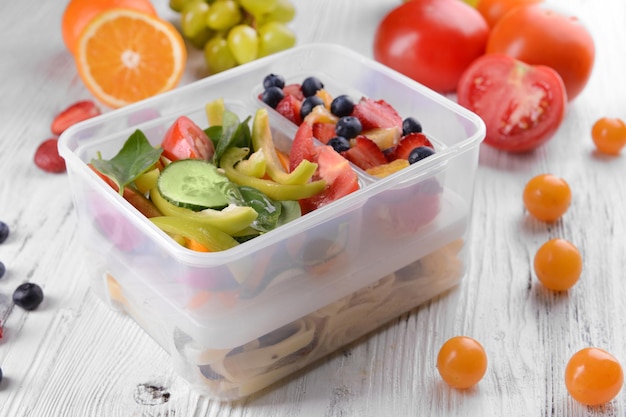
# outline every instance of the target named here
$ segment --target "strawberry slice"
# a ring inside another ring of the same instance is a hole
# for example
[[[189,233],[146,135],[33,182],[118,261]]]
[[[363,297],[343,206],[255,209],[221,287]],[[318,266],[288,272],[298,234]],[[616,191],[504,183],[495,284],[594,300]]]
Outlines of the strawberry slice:
[[[350,149],[341,153],[348,160],[362,169],[365,170],[384,164],[388,162],[384,154],[375,142],[364,136],[360,135],[355,138]]]
[[[386,154],[387,160],[391,161],[399,159],[404,159],[408,160],[410,152],[414,149],[423,146],[427,146],[434,149],[433,145],[427,137],[422,133],[411,133],[404,136],[396,147],[392,150]]]
[[[352,113],[352,116],[357,117],[361,123],[363,131],[379,128],[390,128],[397,127],[402,128],[402,118],[392,106],[383,100],[375,100],[365,97],[363,97],[355,106]]]
[[[58,148],[58,139],[54,138],[50,138],[42,142],[35,151],[34,159],[35,165],[44,171],[52,173],[62,173],[66,171],[66,164],[64,159],[59,155]]]
[[[283,91],[286,97],[290,95],[297,99],[297,100],[302,101],[305,99],[304,95],[301,89],[301,85],[296,83],[292,84],[288,84],[283,87]]]
[[[296,125],[300,125],[302,121],[300,114],[300,110],[302,105],[302,102],[292,95],[287,95],[277,104],[276,111]]]
[[[69,127],[77,123],[95,116],[99,115],[101,112],[94,102],[90,100],[83,100],[75,103],[56,115],[51,125],[51,130],[54,135],[59,135]]]
[[[335,125],[334,123],[316,122],[312,124],[313,136],[315,137],[323,143],[327,144],[329,140],[336,136]]]

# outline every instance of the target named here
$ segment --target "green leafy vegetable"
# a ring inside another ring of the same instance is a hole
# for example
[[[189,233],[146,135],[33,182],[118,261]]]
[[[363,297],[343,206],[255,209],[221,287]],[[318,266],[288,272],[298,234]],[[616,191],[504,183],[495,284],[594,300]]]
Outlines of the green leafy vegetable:
[[[224,111],[222,119],[222,125],[219,130],[216,126],[206,129],[206,132],[214,143],[215,147],[215,152],[213,158],[214,165],[218,166],[220,160],[225,151],[231,147],[250,148],[252,143],[250,127],[249,126],[250,116],[241,122],[235,113],[228,111]]]
[[[126,141],[120,151],[111,160],[103,160],[99,154],[98,159],[92,159],[91,163],[98,171],[111,179],[119,188],[120,195],[123,195],[124,188],[131,183],[138,177],[152,168],[159,159],[163,149],[157,149],[150,144],[143,132],[136,130]]]

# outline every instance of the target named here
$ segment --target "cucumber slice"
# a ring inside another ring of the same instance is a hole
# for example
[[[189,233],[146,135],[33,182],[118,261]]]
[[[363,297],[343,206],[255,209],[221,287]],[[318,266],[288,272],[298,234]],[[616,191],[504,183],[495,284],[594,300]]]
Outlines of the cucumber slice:
[[[198,211],[210,208],[219,210],[229,205],[232,201],[233,190],[234,186],[226,176],[219,172],[217,168],[209,162],[197,159],[186,159],[173,162],[165,167],[158,178],[157,185],[158,191],[165,200],[174,205]]]

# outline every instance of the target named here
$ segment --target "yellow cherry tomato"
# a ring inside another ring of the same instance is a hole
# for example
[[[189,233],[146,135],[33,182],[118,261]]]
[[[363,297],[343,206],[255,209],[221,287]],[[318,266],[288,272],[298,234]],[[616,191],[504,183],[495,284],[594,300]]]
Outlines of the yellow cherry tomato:
[[[571,396],[577,401],[585,405],[594,406],[605,404],[615,398],[623,386],[623,381],[624,377],[622,368],[618,360],[612,355],[604,350],[597,348],[589,347],[576,352],[570,359],[566,367],[565,374],[565,381],[566,387]]]
[[[446,341],[440,350],[437,359],[437,368],[440,375],[447,384],[455,388],[461,389],[470,388],[479,382],[487,371],[487,356],[483,347],[479,342],[472,338],[464,336],[457,336]]]
[[[603,117],[595,122],[592,128],[592,139],[596,147],[599,152],[611,155],[618,155],[626,144],[626,124],[621,118],[615,118]]]
[[[579,279],[582,271],[582,258],[580,253],[576,247],[567,240],[555,238],[548,241],[542,245],[536,253],[534,260],[534,267],[538,280],[547,288],[554,291],[566,291],[575,285]]]
[[[541,174],[532,178],[526,185],[523,194],[523,201],[526,208],[530,214],[541,221],[552,222],[558,220],[569,208],[571,201],[571,190],[567,182],[561,178],[550,174]]]

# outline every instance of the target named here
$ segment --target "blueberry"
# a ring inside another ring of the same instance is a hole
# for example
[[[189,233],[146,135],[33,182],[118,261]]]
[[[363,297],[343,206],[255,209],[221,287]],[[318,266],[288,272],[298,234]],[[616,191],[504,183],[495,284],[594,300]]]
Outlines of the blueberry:
[[[331,103],[331,108],[330,106],[331,113],[338,117],[349,116],[353,111],[354,107],[354,103],[352,99],[347,95],[340,95],[335,97]]]
[[[282,89],[276,86],[270,86],[269,88],[265,89],[262,95],[262,101],[271,107],[276,108],[278,104],[284,97],[284,93]]]
[[[419,121],[412,117],[408,117],[402,121],[402,132],[403,136],[404,136],[410,133],[421,133],[422,131],[422,127]]]
[[[324,87],[323,83],[317,78],[313,76],[307,78],[302,82],[301,87],[304,96],[307,97],[313,96],[320,90]]]
[[[3,373],[1,367],[0,369],[0,382],[2,381],[3,377]]]
[[[413,149],[409,154],[408,158],[408,162],[411,164],[415,163],[435,153],[435,151],[431,148],[427,146],[421,146]]]
[[[0,222],[0,244],[4,242],[8,237],[9,233],[9,228],[7,224],[1,221]]]
[[[323,105],[324,103],[322,99],[320,97],[313,95],[314,96],[307,97],[302,103],[301,109],[300,112],[301,118],[304,119],[313,109],[315,107],[319,105]]]
[[[44,295],[42,290],[40,286],[34,283],[27,282],[20,285],[16,288],[13,294],[12,298],[14,303],[20,307],[26,310],[33,310],[37,308],[43,300]]]
[[[345,116],[339,119],[335,127],[336,133],[338,136],[342,136],[348,139],[354,138],[361,133],[362,129],[362,125],[359,119],[353,116]]]
[[[6,268],[3,262],[0,261],[0,277],[1,279],[4,275],[6,271]]]
[[[265,77],[263,81],[263,85],[264,89],[268,89],[270,87],[278,87],[282,89],[285,85],[285,81],[283,77],[280,75],[275,74],[271,73]]]
[[[327,145],[330,145],[336,152],[340,153],[346,151],[350,149],[350,145],[349,140],[344,137],[340,136],[336,136],[331,139],[327,142]]]

